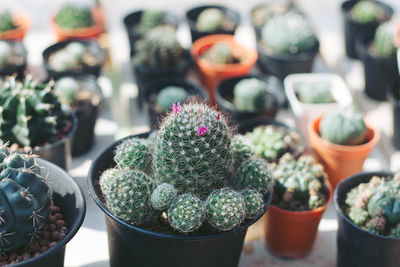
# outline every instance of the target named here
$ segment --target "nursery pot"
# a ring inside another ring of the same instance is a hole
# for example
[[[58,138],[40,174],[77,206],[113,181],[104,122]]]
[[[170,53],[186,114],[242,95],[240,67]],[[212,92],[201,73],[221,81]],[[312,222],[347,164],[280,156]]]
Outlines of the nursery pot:
[[[377,235],[367,231],[352,222],[345,213],[343,209],[345,206],[345,200],[349,191],[361,183],[366,183],[374,176],[393,176],[393,173],[380,171],[382,172],[366,172],[358,173],[340,182],[334,193],[334,205],[337,212],[338,222],[339,227],[337,233],[337,267],[353,266],[356,267],[367,266],[371,267],[390,266],[400,266],[400,239],[392,237]]]
[[[192,57],[196,64],[201,74],[201,81],[208,91],[210,97],[210,101],[213,105],[215,102],[215,93],[217,84],[222,80],[228,78],[246,75],[249,73],[255,64],[258,56],[256,50],[250,50],[237,43],[232,35],[219,34],[204,36],[193,43],[191,50]],[[201,58],[201,54],[203,53],[213,45],[219,42],[224,42],[231,46],[233,51],[235,51],[239,54],[245,59],[239,63],[233,64],[215,64]]]
[[[356,49],[356,44],[357,40],[373,39],[375,31],[379,24],[391,18],[393,14],[393,9],[388,5],[382,2],[378,1],[373,1],[383,8],[385,14],[385,18],[380,21],[375,21],[367,23],[360,23],[353,20],[351,16],[350,11],[352,8],[359,0],[350,0],[342,3],[341,8],[343,20],[345,38],[345,47],[346,55],[351,58],[355,59],[359,58],[358,57]]]
[[[393,110],[393,136],[392,140],[394,145],[396,149],[400,149],[400,85],[398,80],[397,80],[391,84],[388,88],[388,94]]]
[[[89,74],[94,75],[97,79],[100,75],[101,69],[104,63],[106,58],[105,51],[100,47],[98,43],[94,41],[72,40],[63,41],[50,46],[45,49],[42,54],[43,62],[48,75],[48,78],[52,78],[56,80],[66,76],[76,76],[80,74]],[[94,65],[88,66],[83,66],[82,69],[77,70],[73,70],[59,71],[53,69],[49,63],[49,58],[51,54],[67,46],[72,42],[78,42],[82,44],[87,48],[92,50],[96,52],[99,58],[99,63]]]
[[[275,255],[279,257],[288,258],[301,258],[307,255],[311,250],[318,232],[318,227],[321,219],[332,198],[332,189],[328,182],[329,194],[327,203],[323,206],[310,211],[291,211],[282,209],[274,205],[270,206],[265,216],[264,224],[265,228],[265,241],[267,249]]]
[[[208,98],[207,94],[204,89],[189,81],[183,78],[175,78],[171,79],[160,79],[152,82],[146,85],[145,90],[145,99],[148,105],[148,109],[151,127],[154,129],[158,128],[158,125],[161,118],[166,115],[166,112],[161,112],[156,108],[157,96],[161,90],[168,86],[175,86],[183,88],[187,92],[189,96],[197,96],[203,100],[207,100]]]
[[[237,266],[240,256],[244,240],[248,227],[258,220],[267,209],[272,197],[272,193],[268,193],[265,199],[265,203],[264,212],[256,218],[241,226],[233,230],[226,232],[204,236],[188,236],[155,232],[148,230],[126,223],[112,214],[104,205],[102,201],[102,195],[98,181],[100,174],[105,170],[115,165],[113,161],[114,151],[115,147],[124,140],[120,140],[103,151],[100,155],[93,163],[89,173],[88,180],[89,192],[95,202],[106,215],[106,219],[110,260],[111,267],[133,266],[150,267],[152,266],[181,267],[189,266],[198,267],[208,266],[213,267],[228,267]],[[147,137],[149,133],[136,136],[137,137]]]
[[[67,243],[71,240],[78,231],[81,226],[85,216],[86,207],[84,195],[77,183],[63,170],[57,166],[47,161],[41,159],[37,159],[38,164],[44,168],[44,170],[48,172],[47,180],[53,192],[53,200],[55,205],[59,207],[66,222],[66,226],[68,230],[67,235],[55,246],[38,256],[19,263],[12,264],[12,266],[19,267],[63,267],[64,263],[65,251]]]
[[[21,42],[15,41],[11,41],[7,40],[6,42],[13,46],[14,46],[14,48],[20,51],[23,58],[23,62],[20,64],[11,65],[7,65],[2,68],[0,68],[0,76],[10,76],[14,74],[16,74],[18,78],[22,78],[24,74],[25,68],[26,70],[27,60],[27,52],[25,48]]]
[[[282,84],[276,77],[265,75],[248,75],[244,76],[236,77],[224,80],[218,85],[216,93],[216,101],[219,109],[226,111],[230,116],[231,120],[238,122],[249,119],[256,118],[274,118],[279,108],[283,106],[285,102],[285,96],[283,90]],[[239,111],[236,107],[234,103],[234,88],[238,82],[244,79],[250,79],[255,78],[264,81],[267,85],[268,90],[269,94],[270,103],[266,106],[264,110],[252,112],[244,111]]]
[[[335,188],[341,180],[355,173],[362,171],[363,164],[370,152],[380,139],[380,132],[371,126],[372,125],[367,124],[367,141],[360,145],[348,146],[333,144],[321,138],[319,134],[319,127],[322,115],[319,116],[311,120],[308,125],[309,140],[313,149],[315,150],[319,157],[319,159],[324,166],[324,169],[333,188]]]
[[[18,11],[12,14],[15,25],[17,25],[17,28],[8,31],[2,32],[0,34],[0,39],[2,40],[6,40],[17,41],[22,42],[27,31],[31,24],[31,18],[27,13]]]
[[[270,74],[282,80],[289,74],[298,73],[311,73],[314,62],[319,50],[319,40],[311,50],[300,53],[292,55],[278,54],[271,54],[266,52],[263,44],[259,40],[257,43],[257,48],[259,56],[258,63],[262,71],[262,72]]]
[[[236,11],[230,8],[224,6],[214,5],[206,5],[197,7],[191,9],[186,12],[186,17],[190,30],[192,42],[194,42],[198,39],[205,36],[213,34],[223,34],[234,35],[235,32],[240,23],[241,19],[240,14]],[[199,30],[196,25],[199,14],[203,11],[209,8],[215,8],[220,10],[228,19],[232,21],[235,25],[231,30],[227,30],[221,29],[215,31],[207,32],[203,32]]]

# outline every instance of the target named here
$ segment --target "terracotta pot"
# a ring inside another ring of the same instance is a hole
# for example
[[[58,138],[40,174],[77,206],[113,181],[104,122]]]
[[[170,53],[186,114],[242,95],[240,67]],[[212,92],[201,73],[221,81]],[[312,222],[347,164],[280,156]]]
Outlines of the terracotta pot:
[[[17,12],[13,13],[13,17],[15,24],[19,26],[18,27],[12,30],[7,31],[0,33],[0,40],[5,40],[22,41],[27,31],[31,24],[31,18],[27,13],[18,11],[20,12]]]
[[[301,258],[307,255],[311,250],[318,232],[318,226],[323,215],[332,198],[332,188],[328,181],[327,185],[329,189],[329,197],[327,203],[323,206],[310,211],[290,211],[279,208],[271,204],[264,218],[265,234],[265,242],[268,250],[277,256],[288,258]]]
[[[312,147],[320,157],[319,160],[323,164],[329,180],[334,189],[338,183],[345,178],[358,172],[362,171],[363,164],[370,152],[380,139],[380,132],[367,124],[367,142],[361,145],[347,146],[334,144],[322,139],[319,134],[319,127],[322,116],[321,115],[309,121],[308,127],[309,139]]]
[[[75,29],[69,29],[60,27],[55,21],[55,16],[52,17],[51,22],[52,29],[53,29],[57,36],[57,40],[58,42],[70,39],[75,39],[86,40],[99,38],[100,34],[104,32],[104,16],[100,8],[94,7],[92,11],[94,21],[94,25],[88,27]]]
[[[213,34],[215,35],[210,35],[200,38],[194,42],[191,51],[192,56],[201,74],[201,81],[208,91],[210,96],[210,102],[215,105],[215,93],[217,84],[224,79],[248,74],[255,64],[258,56],[257,51],[248,49],[237,43],[234,39],[233,35],[219,34]],[[234,64],[215,64],[201,58],[200,56],[216,42],[224,42],[230,45],[235,53],[244,55],[244,61]]]

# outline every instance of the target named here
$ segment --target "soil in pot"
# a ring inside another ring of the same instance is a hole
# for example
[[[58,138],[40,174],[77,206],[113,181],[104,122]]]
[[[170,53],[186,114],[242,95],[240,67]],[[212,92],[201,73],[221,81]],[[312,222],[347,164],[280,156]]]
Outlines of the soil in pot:
[[[240,14],[237,12],[227,7],[215,5],[208,5],[196,7],[191,9],[186,12],[186,18],[190,29],[192,41],[193,42],[202,37],[213,34],[227,34],[232,35],[235,33],[236,29],[240,23]]]
[[[0,13],[0,18],[2,22],[2,28],[0,28],[0,40],[22,41],[31,23],[30,16],[23,12],[11,12],[6,10]]]
[[[22,43],[15,41],[0,41],[0,76],[9,76],[15,74],[18,78],[22,78],[26,67],[27,52]]]
[[[396,149],[400,149],[400,84],[398,80],[394,82],[388,87],[388,94],[393,110],[393,138],[392,136],[393,143]]]

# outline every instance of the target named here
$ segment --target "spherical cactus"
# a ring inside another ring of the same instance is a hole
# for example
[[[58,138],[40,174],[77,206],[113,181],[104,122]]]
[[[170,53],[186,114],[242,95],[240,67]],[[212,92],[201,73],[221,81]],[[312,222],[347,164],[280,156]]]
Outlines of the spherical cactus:
[[[160,10],[154,9],[146,9],[142,12],[139,23],[136,29],[139,36],[143,36],[149,32],[152,29],[158,26],[162,23],[164,16],[164,12]]]
[[[240,61],[234,54],[230,45],[224,42],[217,42],[208,49],[203,53],[202,52],[201,57],[210,62],[217,64],[232,64],[237,63]]]
[[[65,71],[72,68],[76,65],[76,62],[74,58],[69,55],[69,53],[64,50],[60,50],[53,54],[49,63],[54,70],[59,71]]]
[[[157,180],[161,183],[165,182],[174,185],[178,192],[189,192],[201,197],[205,196],[214,189],[222,188],[227,180],[231,177],[233,164],[232,152],[230,148],[232,134],[230,129],[224,116],[205,104],[193,101],[181,106],[177,104],[161,123],[155,144],[153,161],[154,173]]]
[[[234,103],[236,107],[239,111],[248,112],[255,112],[264,111],[267,106],[267,104],[271,102],[272,98],[271,94],[269,92],[267,83],[259,79],[255,78],[250,78],[248,79],[244,79],[240,81],[234,86],[233,91],[234,99]]]
[[[57,81],[55,86],[54,89],[55,93],[57,96],[61,103],[71,106],[76,102],[80,86],[78,82],[74,79],[70,77],[64,77]]]
[[[235,161],[237,162],[241,162],[248,159],[252,156],[254,155],[254,149],[252,145],[249,140],[244,136],[239,134],[235,134],[231,141],[231,149],[233,153]]]
[[[359,145],[365,142],[367,132],[367,128],[361,113],[357,111],[353,108],[341,108],[343,109],[333,110],[326,113],[321,120],[319,128],[319,131],[321,138],[335,144],[348,146],[353,145]]]
[[[168,210],[168,221],[172,228],[179,232],[183,233],[187,233],[192,232],[198,229],[202,224],[204,220],[205,214],[204,208],[204,204],[199,198],[194,195],[190,193],[186,193],[177,197],[170,206]]]
[[[268,20],[262,29],[261,36],[262,42],[266,49],[266,53],[279,54],[297,54],[311,50],[316,46],[317,40],[313,28],[306,18],[302,15],[294,12],[289,12],[284,14],[275,16]]]
[[[376,30],[373,43],[374,50],[376,54],[380,57],[384,58],[388,58],[392,57],[396,54],[396,50],[397,50],[394,42],[395,28],[393,22],[385,22],[380,25]]]
[[[364,0],[357,2],[352,8],[350,12],[352,19],[360,23],[368,23],[373,22],[378,20],[382,17],[382,13],[384,12],[380,6],[376,3],[372,1]]]
[[[248,188],[257,190],[263,194],[267,194],[270,190],[272,186],[272,177],[269,171],[267,163],[264,160],[252,157],[242,163],[239,168],[236,175],[235,182],[235,186],[240,189],[246,189]]]
[[[121,175],[122,175],[123,171],[121,169],[117,168],[112,168],[105,170],[101,175],[99,181],[100,187],[104,195],[107,195],[111,184],[116,179]]]
[[[141,171],[145,173],[150,173],[151,169],[152,155],[152,143],[145,139],[135,138],[137,137],[133,137],[127,139],[122,142],[116,147],[115,152],[114,160],[120,168],[126,168]]]
[[[252,189],[245,189],[240,192],[243,197],[245,205],[246,215],[246,219],[251,219],[255,217],[260,214],[263,210],[264,208],[264,204],[263,195],[256,190]]]
[[[177,195],[177,193],[173,185],[167,184],[168,183],[164,183],[159,185],[158,185],[156,189],[153,192],[150,199],[151,205],[155,210],[159,210],[160,211],[168,209]]]
[[[224,20],[225,22],[225,16],[221,10],[216,8],[207,8],[200,13],[197,18],[196,26],[199,31],[206,32],[211,32],[216,31],[223,28]]]
[[[152,180],[146,175],[140,171],[124,170],[121,175],[112,181],[109,185],[108,193],[105,197],[106,202],[109,209],[113,214],[123,220],[128,221],[136,225],[143,224],[153,218],[155,212],[150,205],[150,198],[155,186]]]
[[[4,32],[7,31],[12,30],[18,27],[14,22],[13,16],[9,10],[5,10],[1,12],[0,13],[0,32]]]
[[[64,4],[58,12],[55,18],[55,22],[62,28],[73,29],[83,28],[93,26],[94,22],[92,14],[90,7],[74,4]]]
[[[239,193],[229,188],[224,188],[213,191],[207,198],[205,205],[206,217],[209,223],[215,228],[221,231],[226,231],[231,230],[235,228],[240,225],[245,218],[246,214],[246,210],[245,203],[243,196]]]
[[[317,82],[308,82],[300,83],[296,88],[296,92],[299,100],[304,103],[316,104],[329,103],[334,102],[333,95],[332,97],[331,90],[331,83],[327,82],[319,81],[321,82],[315,81]]]
[[[184,88],[176,86],[167,86],[160,91],[157,97],[157,101],[156,102],[158,106],[163,111],[167,110],[172,107],[173,104],[176,103],[183,102],[189,95],[187,91]]]
[[[77,42],[71,42],[65,47],[65,51],[67,52],[69,56],[77,62],[82,62],[84,55],[86,51],[86,47],[81,43]]]

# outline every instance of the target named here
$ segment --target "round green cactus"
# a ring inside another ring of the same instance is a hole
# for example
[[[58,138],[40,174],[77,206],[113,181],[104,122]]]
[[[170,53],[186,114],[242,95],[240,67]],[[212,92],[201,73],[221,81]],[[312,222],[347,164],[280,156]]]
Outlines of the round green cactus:
[[[385,58],[389,58],[395,56],[397,49],[394,42],[395,28],[393,22],[385,22],[380,25],[376,30],[373,43],[374,52],[380,57]]]
[[[314,82],[307,82],[299,83],[296,87],[296,92],[299,100],[304,103],[317,104],[331,103],[334,102],[333,95],[332,97],[331,90],[331,83],[328,82],[318,81]]]
[[[207,105],[199,102],[193,101],[181,106],[177,104],[161,123],[155,144],[154,152],[153,165],[155,177],[160,183],[164,182],[174,185],[178,192],[189,192],[201,197],[205,196],[214,189],[222,188],[227,180],[231,177],[232,173],[233,163],[232,153],[230,146],[232,133],[224,116]]]
[[[264,204],[263,195],[256,190],[252,189],[247,189],[240,191],[240,193],[243,197],[245,205],[246,215],[245,217],[248,219],[251,219],[255,217],[261,213],[264,209]]]
[[[170,206],[168,210],[168,221],[172,228],[179,232],[183,233],[187,233],[192,232],[198,229],[202,224],[204,220],[205,215],[204,204],[199,198],[194,195],[190,193],[186,193],[177,197]]]
[[[384,11],[382,9],[378,4],[372,1],[364,0],[357,2],[352,8],[350,12],[351,16],[353,20],[363,24],[372,22],[377,21],[382,17]]]
[[[207,198],[205,204],[206,217],[209,223],[215,228],[221,231],[226,231],[231,230],[235,228],[240,225],[245,218],[246,214],[246,209],[245,202],[243,196],[239,193],[229,188],[224,188],[213,191]]]
[[[248,188],[257,190],[263,194],[267,194],[270,190],[272,186],[272,178],[268,165],[264,160],[252,157],[242,163],[239,168],[236,175],[235,182],[235,187],[241,189],[246,189]]]
[[[273,99],[268,89],[268,85],[265,81],[255,78],[248,78],[240,81],[235,85],[233,89],[234,103],[236,107],[239,111],[248,112],[258,112],[263,111],[266,109]]]
[[[54,88],[54,91],[61,103],[71,106],[76,102],[80,86],[78,82],[74,79],[70,77],[64,77],[57,81]]]
[[[111,184],[116,178],[120,176],[123,172],[122,170],[116,167],[115,168],[111,168],[104,171],[101,175],[99,179],[99,181],[100,187],[104,195],[107,195]]]
[[[348,146],[355,145],[359,145],[365,142],[367,132],[367,128],[363,118],[362,114],[353,108],[343,108],[341,109],[333,110],[328,112],[322,117],[319,128],[319,131],[321,138],[335,144]]]
[[[293,12],[287,12],[287,13],[275,16],[268,20],[266,24],[262,27],[261,36],[262,42],[266,49],[266,53],[279,54],[297,54],[308,51],[314,48],[318,42],[313,28],[307,19],[303,15]]]
[[[67,3],[61,7],[57,14],[55,18],[55,22],[61,27],[69,29],[76,29],[88,27],[94,25],[94,21],[90,7],[79,5]]]
[[[252,145],[249,140],[244,136],[239,134],[235,134],[231,141],[231,149],[233,153],[235,162],[241,163],[243,161],[248,159],[252,156],[254,155],[254,149]]]
[[[114,160],[120,168],[126,168],[141,171],[145,173],[149,174],[151,170],[152,156],[152,144],[149,140],[133,137],[125,140],[116,147],[115,152]]]
[[[151,205],[155,210],[159,210],[160,211],[168,209],[177,195],[177,193],[173,185],[167,184],[168,183],[164,183],[159,185],[158,185],[156,189],[153,192],[150,199]]]
[[[208,49],[203,53],[201,55],[202,58],[212,63],[219,64],[232,64],[240,62],[240,59],[235,56],[230,45],[225,42],[217,42]]]
[[[172,107],[173,104],[176,103],[183,102],[189,95],[187,91],[183,88],[178,86],[167,86],[160,91],[157,97],[157,101],[156,102],[158,106],[163,111],[167,110]]]
[[[4,32],[12,30],[18,27],[14,22],[13,17],[10,11],[9,10],[5,10],[5,11],[0,12],[0,32]]]
[[[225,19],[225,16],[221,10],[216,8],[207,8],[200,13],[197,18],[196,26],[199,31],[206,32],[211,32],[216,31],[223,28],[224,23]]]
[[[146,9],[142,12],[139,23],[137,26],[137,30],[136,28],[138,34],[143,37],[145,35],[152,29],[162,24],[164,16],[164,12],[160,10],[154,9]]]

